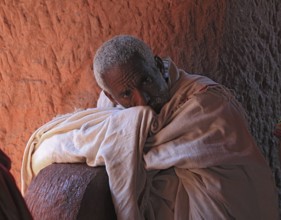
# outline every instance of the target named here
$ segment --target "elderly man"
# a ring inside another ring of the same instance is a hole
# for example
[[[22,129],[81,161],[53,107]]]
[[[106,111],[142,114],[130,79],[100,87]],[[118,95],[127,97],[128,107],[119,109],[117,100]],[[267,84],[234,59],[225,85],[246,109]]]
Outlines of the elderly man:
[[[227,89],[213,81],[203,76],[189,74],[180,69],[169,59],[162,59],[154,55],[144,42],[134,37],[121,35],[113,38],[106,42],[98,49],[94,61],[94,71],[96,79],[102,91],[97,108],[85,110],[57,118],[41,128],[32,136],[27,147],[23,167],[23,180],[25,188],[34,176],[47,165],[56,162],[85,162],[91,166],[105,165],[109,178],[109,183],[116,214],[118,219],[178,219],[278,219],[277,195],[271,172],[248,130],[243,109]]]

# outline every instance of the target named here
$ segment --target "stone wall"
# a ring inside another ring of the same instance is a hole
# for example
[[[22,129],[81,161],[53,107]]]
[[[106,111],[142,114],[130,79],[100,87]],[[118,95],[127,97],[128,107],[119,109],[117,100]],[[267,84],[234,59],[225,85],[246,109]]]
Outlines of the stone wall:
[[[11,158],[13,162],[12,171],[19,185],[20,181],[20,165],[24,149],[28,139],[34,130],[57,115],[73,111],[78,108],[86,108],[95,106],[99,90],[92,75],[92,59],[97,48],[106,40],[117,34],[131,34],[141,38],[148,43],[159,56],[169,56],[182,68],[192,73],[204,74],[236,91],[239,99],[249,113],[252,131],[262,151],[272,167],[279,187],[280,187],[280,164],[277,156],[278,152],[277,144],[272,134],[273,126],[280,114],[281,103],[280,42],[281,35],[280,28],[281,8],[279,0],[211,0],[205,1],[183,0],[146,0],[142,1],[118,0],[78,0],[74,1],[64,0],[1,0],[0,7],[0,146]]]
[[[271,167],[276,180],[277,187],[279,188],[279,207],[281,207],[281,175],[279,155],[280,149],[277,138],[273,134],[274,130],[279,118],[281,118],[281,2],[278,0],[269,1],[257,0],[244,1],[240,0],[236,1],[233,0],[228,3],[225,20],[223,43],[221,51],[219,55],[220,59],[217,71],[213,76],[220,82],[235,90],[240,101],[248,112],[251,130],[268,162]]]

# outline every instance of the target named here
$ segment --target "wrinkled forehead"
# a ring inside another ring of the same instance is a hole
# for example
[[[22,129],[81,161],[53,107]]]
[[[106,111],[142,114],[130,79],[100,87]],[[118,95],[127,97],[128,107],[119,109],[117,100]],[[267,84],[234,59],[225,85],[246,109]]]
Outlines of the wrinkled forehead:
[[[108,69],[104,75],[104,82],[110,90],[111,89],[120,89],[123,87],[130,87],[134,85],[143,74],[144,73],[143,69],[143,65],[139,63],[128,63],[124,64],[121,64],[112,66],[110,69]]]
[[[109,69],[105,72],[103,80],[107,86],[111,86],[115,81],[120,81],[120,80],[124,81],[123,84],[129,83],[129,81],[139,77],[145,74],[149,74],[148,68],[150,70],[150,66],[144,59],[136,57],[133,57],[126,63],[112,65]]]

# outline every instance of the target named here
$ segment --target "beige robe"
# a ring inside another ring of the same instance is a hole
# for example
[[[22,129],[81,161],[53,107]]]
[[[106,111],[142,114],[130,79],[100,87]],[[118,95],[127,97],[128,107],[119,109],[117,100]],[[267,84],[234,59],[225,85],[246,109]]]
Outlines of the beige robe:
[[[139,220],[144,219],[154,220],[213,219],[278,219],[277,193],[271,171],[249,132],[243,114],[243,110],[227,89],[202,76],[188,74],[178,69],[172,62],[168,62],[170,91],[172,96],[171,100],[163,107],[158,116],[148,107],[136,107],[125,109],[113,106],[102,94],[98,104],[98,108],[79,111],[75,113],[58,117],[40,128],[33,134],[28,143],[24,154],[22,170],[23,193],[34,176],[42,169],[51,163],[68,162],[85,162],[90,166],[106,165],[113,200],[118,219],[124,220],[131,219]]]

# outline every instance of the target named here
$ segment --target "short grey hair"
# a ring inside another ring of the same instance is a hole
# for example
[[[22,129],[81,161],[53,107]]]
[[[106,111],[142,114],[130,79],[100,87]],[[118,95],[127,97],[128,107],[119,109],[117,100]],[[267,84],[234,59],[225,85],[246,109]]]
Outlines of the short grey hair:
[[[94,73],[95,77],[98,84],[102,90],[108,91],[109,89],[104,81],[104,74],[111,68],[116,65],[126,64],[133,56],[137,55],[141,57],[147,64],[152,66],[155,65],[154,56],[151,50],[145,42],[135,37],[128,35],[118,35],[107,41],[102,45],[97,51],[94,58],[94,65],[93,63]]]

